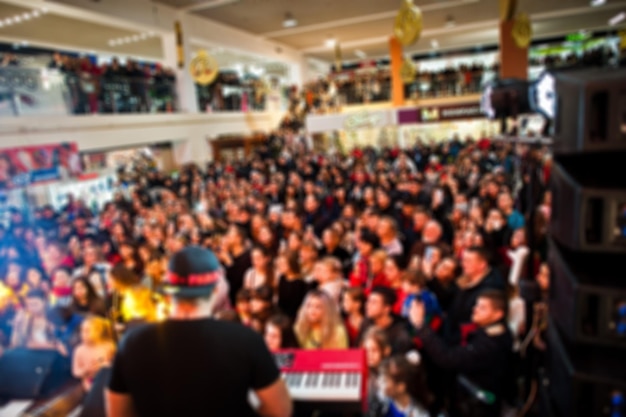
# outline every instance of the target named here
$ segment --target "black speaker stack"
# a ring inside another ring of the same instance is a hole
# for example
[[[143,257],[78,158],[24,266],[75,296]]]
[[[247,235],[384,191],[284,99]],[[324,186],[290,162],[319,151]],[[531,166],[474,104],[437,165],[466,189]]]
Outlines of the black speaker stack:
[[[547,334],[546,397],[547,415],[562,417],[626,417],[626,69],[591,69],[581,71],[556,74],[556,118],[554,128],[554,166],[551,179],[552,201],[549,258],[551,285],[549,299],[549,322]]]

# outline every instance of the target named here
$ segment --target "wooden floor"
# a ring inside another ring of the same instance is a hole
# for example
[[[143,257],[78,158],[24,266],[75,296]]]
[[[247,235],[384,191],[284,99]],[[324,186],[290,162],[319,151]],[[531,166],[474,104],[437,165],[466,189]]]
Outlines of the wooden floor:
[[[36,405],[37,401],[31,400],[15,400],[17,401],[12,401],[5,405],[0,407],[0,417],[22,417],[33,416],[29,413]],[[66,417],[77,417],[80,413],[83,407],[79,406],[74,409]]]

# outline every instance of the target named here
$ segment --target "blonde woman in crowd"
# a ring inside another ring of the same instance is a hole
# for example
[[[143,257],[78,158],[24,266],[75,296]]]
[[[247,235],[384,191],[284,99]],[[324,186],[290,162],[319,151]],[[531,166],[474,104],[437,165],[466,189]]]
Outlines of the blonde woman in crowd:
[[[337,304],[324,292],[318,290],[310,291],[305,299],[302,306],[299,311],[297,320],[294,327],[295,332],[301,347],[305,349],[344,349],[348,347],[348,336],[340,316]]]

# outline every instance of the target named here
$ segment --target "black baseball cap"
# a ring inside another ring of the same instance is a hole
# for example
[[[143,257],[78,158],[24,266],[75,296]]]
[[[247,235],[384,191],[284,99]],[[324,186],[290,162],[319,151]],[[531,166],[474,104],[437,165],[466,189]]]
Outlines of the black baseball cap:
[[[222,274],[222,270],[221,265],[215,255],[211,250],[203,248],[199,246],[189,246],[171,256],[168,266],[164,281],[161,287],[161,291],[166,294],[183,298],[188,298],[205,297],[210,295]]]

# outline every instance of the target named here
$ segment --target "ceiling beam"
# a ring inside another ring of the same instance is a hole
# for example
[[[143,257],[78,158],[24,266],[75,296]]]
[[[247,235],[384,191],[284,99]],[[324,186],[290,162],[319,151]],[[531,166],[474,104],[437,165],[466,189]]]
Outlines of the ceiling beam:
[[[341,19],[303,26],[299,26],[292,28],[264,33],[260,35],[267,38],[273,38],[293,35],[329,29],[367,22],[393,18],[399,13],[396,9],[392,11],[384,12]],[[420,7],[423,12],[456,7],[478,2],[481,0],[452,0],[444,2],[428,4]]]
[[[210,0],[202,2],[193,4],[178,9],[183,12],[194,12],[207,9],[219,7],[230,4],[238,2],[240,0]]]

